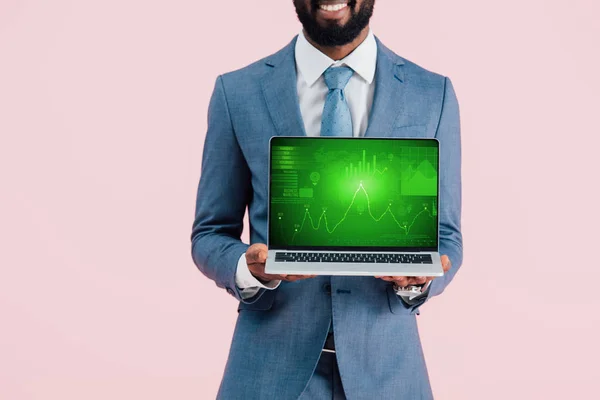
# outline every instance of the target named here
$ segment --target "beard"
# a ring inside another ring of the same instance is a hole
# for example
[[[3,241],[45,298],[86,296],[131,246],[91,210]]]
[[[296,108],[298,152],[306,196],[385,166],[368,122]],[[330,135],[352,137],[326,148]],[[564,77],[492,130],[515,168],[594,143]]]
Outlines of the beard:
[[[318,8],[318,0],[311,0],[313,13],[308,10],[305,4],[301,2],[294,1],[297,16],[309,38],[319,45],[327,47],[341,46],[349,43],[356,39],[359,35],[368,25],[373,12],[375,0],[365,0],[361,6],[360,9],[356,10],[356,0],[350,0],[348,4],[351,13],[350,18],[345,25],[340,25],[334,22],[322,27],[317,21],[315,15]]]

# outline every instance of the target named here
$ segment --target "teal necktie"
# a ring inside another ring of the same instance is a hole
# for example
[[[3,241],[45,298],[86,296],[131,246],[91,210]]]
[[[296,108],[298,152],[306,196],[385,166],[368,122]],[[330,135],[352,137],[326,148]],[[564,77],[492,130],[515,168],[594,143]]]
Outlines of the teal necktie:
[[[344,89],[352,76],[354,72],[350,67],[329,67],[324,73],[324,79],[329,91],[325,103],[322,117],[321,132],[321,136],[335,137],[336,136],[349,137],[353,136],[353,130],[350,110],[344,94]]]
[[[353,137],[353,129],[351,115],[348,104],[345,97],[344,90],[354,72],[350,67],[330,67],[324,73],[324,79],[329,91],[325,103],[322,117],[321,132],[321,136],[330,137]],[[330,321],[329,329],[329,333],[333,334],[333,321]]]

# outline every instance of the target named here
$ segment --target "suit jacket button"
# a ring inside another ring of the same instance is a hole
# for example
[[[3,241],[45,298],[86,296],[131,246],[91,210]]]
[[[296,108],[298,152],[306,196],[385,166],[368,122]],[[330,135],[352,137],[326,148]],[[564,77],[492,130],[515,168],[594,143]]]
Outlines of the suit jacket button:
[[[327,283],[323,285],[323,288],[324,292],[329,293],[331,293],[331,284]]]

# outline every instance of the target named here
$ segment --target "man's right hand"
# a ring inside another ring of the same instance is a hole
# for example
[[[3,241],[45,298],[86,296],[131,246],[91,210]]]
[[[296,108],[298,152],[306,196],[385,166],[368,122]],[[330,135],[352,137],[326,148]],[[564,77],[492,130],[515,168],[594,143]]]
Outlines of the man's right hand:
[[[303,279],[312,278],[317,275],[290,275],[268,274],[264,272],[266,259],[268,254],[268,247],[264,244],[258,243],[250,246],[245,254],[247,264],[250,271],[254,277],[263,282],[266,282],[274,280],[283,280],[292,282]]]

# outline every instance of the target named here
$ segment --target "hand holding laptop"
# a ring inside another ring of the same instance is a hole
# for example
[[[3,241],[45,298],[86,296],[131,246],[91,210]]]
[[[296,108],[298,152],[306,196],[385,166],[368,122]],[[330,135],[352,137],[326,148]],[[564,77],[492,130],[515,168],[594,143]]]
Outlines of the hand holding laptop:
[[[259,281],[268,282],[274,280],[283,280],[292,282],[298,280],[312,278],[317,275],[298,275],[276,274],[268,274],[264,272],[266,262],[268,253],[268,249],[266,245],[261,243],[250,245],[246,253],[246,261],[249,269],[253,276],[257,278]]]
[[[399,287],[406,287],[412,285],[423,285],[435,278],[430,276],[428,277],[422,277],[400,276],[376,276],[376,278],[381,279],[388,282],[393,282]],[[441,261],[444,274],[448,272],[452,265],[450,260],[447,255],[441,255]]]

